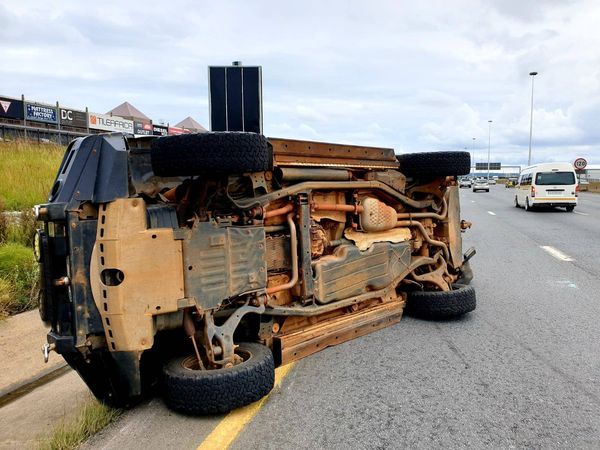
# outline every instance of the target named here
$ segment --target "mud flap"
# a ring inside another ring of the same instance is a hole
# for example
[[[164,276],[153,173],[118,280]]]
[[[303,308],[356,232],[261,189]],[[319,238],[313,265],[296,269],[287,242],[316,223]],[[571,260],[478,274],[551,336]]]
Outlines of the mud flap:
[[[142,395],[139,359],[139,355],[135,352],[109,352],[105,350],[98,350],[85,357],[78,352],[62,354],[66,361],[78,373],[97,399],[110,406],[120,408],[133,406]]]

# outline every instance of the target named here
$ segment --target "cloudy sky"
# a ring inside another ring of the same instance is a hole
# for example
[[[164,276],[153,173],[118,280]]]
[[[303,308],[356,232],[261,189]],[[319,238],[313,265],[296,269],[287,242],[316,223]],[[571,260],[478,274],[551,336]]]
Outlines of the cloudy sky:
[[[479,162],[488,157],[488,123],[491,119],[491,160],[518,165],[527,162],[531,85],[530,71],[536,71],[534,101],[533,161],[571,160],[580,155],[600,164],[600,4],[597,0],[569,1],[565,0],[339,1],[190,1],[132,2],[106,0],[97,2],[20,0],[0,3],[0,95],[18,96],[75,107],[89,107],[91,111],[104,113],[127,99],[152,119],[175,123],[190,115],[208,128],[207,71],[208,65],[228,65],[234,60],[263,67],[264,115],[265,135],[393,147],[398,152],[469,149]]]

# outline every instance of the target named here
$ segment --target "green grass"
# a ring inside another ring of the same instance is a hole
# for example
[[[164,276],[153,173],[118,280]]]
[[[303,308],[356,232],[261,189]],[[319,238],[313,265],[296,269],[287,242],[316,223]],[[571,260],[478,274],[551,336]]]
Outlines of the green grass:
[[[114,421],[121,414],[120,410],[110,408],[102,404],[95,400],[92,400],[76,414],[76,419],[71,422],[61,422],[55,427],[49,436],[40,442],[38,448],[41,450],[69,450],[76,449],[79,445]]]
[[[38,292],[38,267],[33,255],[33,250],[30,248],[18,243],[8,243],[0,246],[0,317],[4,317],[31,309],[37,306]]]
[[[38,298],[38,267],[34,260],[31,246],[36,223],[32,209],[34,205],[46,201],[66,148],[54,145],[28,143],[19,142],[0,142],[0,318],[36,307]],[[2,214],[7,211],[21,211],[19,216]]]
[[[21,142],[0,142],[0,202],[4,203],[5,209],[14,211],[32,208],[35,204],[42,203],[46,201],[66,148],[50,144],[37,144]]]

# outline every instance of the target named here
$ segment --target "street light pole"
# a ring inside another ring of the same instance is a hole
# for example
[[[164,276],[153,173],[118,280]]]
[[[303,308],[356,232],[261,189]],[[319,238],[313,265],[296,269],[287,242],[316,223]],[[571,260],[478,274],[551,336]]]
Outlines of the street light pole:
[[[490,161],[491,141],[491,128],[492,120],[488,120],[489,125],[488,144],[488,159],[487,164],[488,170],[487,177],[489,183],[490,175]]]
[[[475,173],[475,169],[476,165],[475,160],[475,142],[476,138],[474,136],[472,139],[473,143],[472,144],[472,162],[474,170],[474,174]]]
[[[530,128],[529,145],[528,162],[528,166],[531,165],[532,140],[532,132],[533,110],[533,104],[534,82],[534,77],[539,73],[534,71],[529,73],[531,77],[531,98],[530,121]]]

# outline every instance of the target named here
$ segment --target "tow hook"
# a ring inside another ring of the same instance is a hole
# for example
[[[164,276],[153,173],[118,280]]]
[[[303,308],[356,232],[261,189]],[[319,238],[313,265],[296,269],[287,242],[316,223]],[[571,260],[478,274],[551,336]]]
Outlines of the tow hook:
[[[48,363],[49,358],[49,354],[51,351],[55,351],[56,346],[53,342],[52,344],[46,343],[42,348],[42,352],[44,356],[44,362],[47,363]]]

